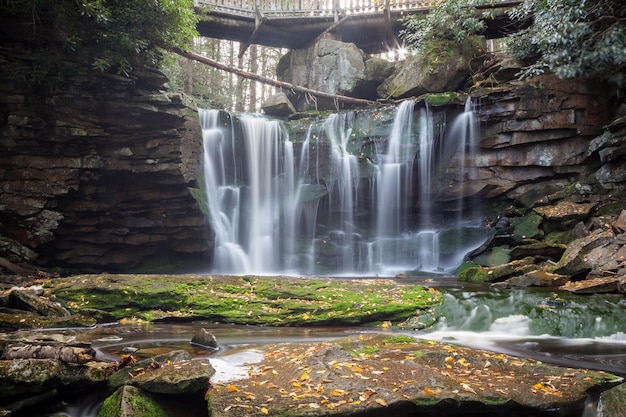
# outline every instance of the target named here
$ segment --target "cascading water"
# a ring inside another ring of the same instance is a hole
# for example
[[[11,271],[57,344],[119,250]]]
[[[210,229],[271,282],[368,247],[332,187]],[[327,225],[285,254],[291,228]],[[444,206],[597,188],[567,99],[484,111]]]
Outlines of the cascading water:
[[[208,217],[215,234],[214,266],[217,272],[239,274],[393,275],[413,271],[448,273],[458,266],[465,253],[482,243],[484,233],[458,244],[448,242],[458,228],[467,228],[461,209],[452,210],[458,217],[442,220],[441,213],[433,213],[434,196],[438,193],[435,177],[443,160],[441,148],[454,155],[459,147],[461,162],[466,158],[465,150],[476,136],[470,104],[453,123],[449,133],[445,132],[445,123],[437,133],[432,114],[428,108],[421,108],[416,119],[415,102],[408,99],[393,110],[393,119],[384,132],[369,138],[371,152],[365,156],[362,138],[363,127],[355,112],[333,114],[320,123],[310,126],[304,142],[291,142],[278,121],[247,115],[236,118],[217,110],[200,110],[205,150],[204,161]],[[466,177],[465,169],[458,174]]]

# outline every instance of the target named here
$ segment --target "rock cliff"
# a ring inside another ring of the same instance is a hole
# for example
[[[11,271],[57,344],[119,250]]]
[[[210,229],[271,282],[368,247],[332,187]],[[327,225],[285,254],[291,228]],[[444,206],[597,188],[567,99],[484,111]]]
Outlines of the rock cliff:
[[[0,159],[0,257],[12,263],[57,267],[83,271],[156,270],[185,270],[204,262],[210,252],[205,233],[205,220],[187,187],[194,184],[201,143],[196,112],[180,94],[168,93],[163,86],[167,79],[158,71],[138,69],[127,77],[93,71],[79,72],[55,85],[38,86],[27,82],[14,70],[34,71],[30,47],[16,32],[0,31]]]

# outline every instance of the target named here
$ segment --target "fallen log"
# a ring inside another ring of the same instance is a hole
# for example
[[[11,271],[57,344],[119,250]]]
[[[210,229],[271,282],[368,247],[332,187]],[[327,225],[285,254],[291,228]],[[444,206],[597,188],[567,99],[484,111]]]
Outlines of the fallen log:
[[[30,266],[20,265],[14,263],[5,258],[0,257],[0,268],[3,268],[12,273],[16,275],[24,276],[28,276],[33,274],[37,272],[36,268]]]
[[[276,80],[248,72],[219,62],[203,56],[177,48],[173,48],[172,51],[186,58],[235,74],[239,76],[277,87],[295,91],[319,97],[327,98],[338,101],[343,102],[368,106],[376,104],[378,102],[369,100],[340,95],[336,95],[329,93],[311,89],[289,83]]]
[[[56,359],[66,363],[77,364],[82,364],[94,360],[95,356],[95,351],[90,348],[86,348],[66,346],[34,345],[25,345],[23,346],[12,346],[5,350],[5,359],[11,360],[14,359]]]

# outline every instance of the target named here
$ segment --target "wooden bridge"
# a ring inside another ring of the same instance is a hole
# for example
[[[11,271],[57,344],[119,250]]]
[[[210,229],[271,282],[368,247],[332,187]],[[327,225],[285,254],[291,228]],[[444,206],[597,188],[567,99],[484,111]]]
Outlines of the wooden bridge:
[[[403,27],[401,21],[403,17],[417,13],[427,13],[439,0],[195,0],[195,8],[201,19],[197,27],[200,34],[207,37],[237,41],[243,44],[242,52],[250,43],[292,49],[304,48],[326,33],[332,33],[336,38],[353,43],[366,52],[372,54],[385,52],[403,46],[398,34]],[[485,34],[488,38],[500,37],[514,30],[514,24],[508,18],[505,11],[521,2],[517,0],[486,0],[485,4],[476,6],[479,12],[489,10],[493,18],[485,19],[487,26]]]

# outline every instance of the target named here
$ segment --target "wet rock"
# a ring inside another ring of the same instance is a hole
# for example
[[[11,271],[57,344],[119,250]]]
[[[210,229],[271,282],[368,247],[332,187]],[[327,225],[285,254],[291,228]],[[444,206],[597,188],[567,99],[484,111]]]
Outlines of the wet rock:
[[[566,250],[567,246],[563,244],[554,244],[543,241],[541,242],[533,243],[525,245],[519,245],[512,248],[509,253],[512,259],[521,259],[530,256],[535,257],[550,258],[558,261]]]
[[[14,402],[37,396],[48,391],[55,390],[59,392],[72,389],[78,391],[86,390],[104,381],[104,363],[91,362],[85,366],[76,367],[76,365],[66,364],[59,360],[53,359],[17,359],[0,361],[0,379],[2,383],[2,390],[0,390],[0,403]]]
[[[539,227],[544,219],[536,213],[531,212],[525,216],[511,219],[511,224],[514,228],[513,237],[518,243],[528,239],[534,239],[542,237],[544,234],[543,230]]]
[[[569,277],[562,275],[550,273],[543,270],[535,270],[522,275],[510,278],[503,282],[502,285],[509,288],[512,287],[556,287],[564,285],[569,281]]]
[[[6,312],[0,311],[0,329],[10,330],[40,328],[50,328],[73,327],[90,327],[97,324],[96,320],[90,317],[84,316],[79,314],[62,317],[57,317],[41,316],[31,313],[21,311],[15,312]]]
[[[596,417],[621,417],[626,416],[626,384],[622,384],[601,393],[597,406],[597,410]]]
[[[574,221],[576,222],[588,218],[591,211],[596,205],[595,203],[579,203],[566,200],[561,200],[556,205],[536,207],[533,209],[544,218],[548,220],[561,222]]]
[[[194,335],[191,340],[191,344],[206,348],[213,350],[218,350],[219,346],[216,337],[212,333],[205,329],[201,327]]]
[[[122,386],[131,383],[133,376],[138,375],[145,371],[147,369],[158,368],[162,365],[184,363],[192,360],[190,353],[184,350],[174,350],[165,354],[159,355],[139,361],[130,364],[130,366],[121,368],[108,378],[108,387],[111,392]]]
[[[215,374],[215,370],[208,359],[196,359],[194,360],[165,364],[157,368],[139,374],[130,380],[131,384],[149,392],[163,394],[187,394],[207,391],[210,386],[209,382],[211,377]]]
[[[612,245],[614,234],[609,230],[599,230],[581,239],[577,239],[569,243],[567,248],[559,262],[554,268],[553,272],[564,275],[573,276],[584,274],[595,268],[600,268],[604,269],[610,261],[617,262],[616,256],[617,250]]]
[[[439,314],[432,311],[427,310],[422,312],[417,316],[412,317],[408,319],[404,322],[398,324],[398,328],[408,330],[421,330],[426,329],[431,327],[438,322],[439,318]]]
[[[517,276],[526,273],[539,269],[539,267],[534,264],[534,260],[531,256],[523,259],[517,260],[504,264],[492,267],[470,266],[466,268],[461,267],[457,273],[457,279],[470,282],[496,282],[501,281],[513,276]]]
[[[614,233],[618,234],[626,233],[626,210],[622,210],[619,215],[615,222],[611,225],[614,231]]]
[[[605,277],[603,278],[595,278],[578,281],[569,282],[559,288],[573,293],[580,294],[601,293],[616,292],[618,289],[619,279],[615,277]]]
[[[570,416],[579,416],[590,390],[606,390],[620,383],[622,379],[605,373],[551,366],[539,362],[436,342],[422,343],[409,337],[384,334],[368,334],[308,346],[301,344],[266,346],[263,362],[250,366],[250,378],[218,385],[208,393],[213,417],[235,417],[266,414],[291,416],[338,415],[364,416],[382,415],[514,415],[516,410],[527,410],[520,415],[540,415],[551,413]]]
[[[117,318],[112,314],[102,310],[96,309],[90,309],[82,309],[78,310],[77,314],[94,319],[98,324],[109,323],[113,323],[117,322]]]
[[[138,388],[126,385],[121,387],[112,395],[104,401],[97,417],[169,417],[170,415],[156,402],[148,395]]]
[[[43,316],[54,316],[59,317],[68,316],[71,314],[63,307],[45,298],[26,290],[15,289],[10,292],[10,304],[19,309],[36,313]]]
[[[511,258],[509,250],[499,247],[494,247],[488,252],[482,253],[482,254],[474,258],[473,262],[477,264],[482,266],[491,267],[506,264],[510,262]]]

